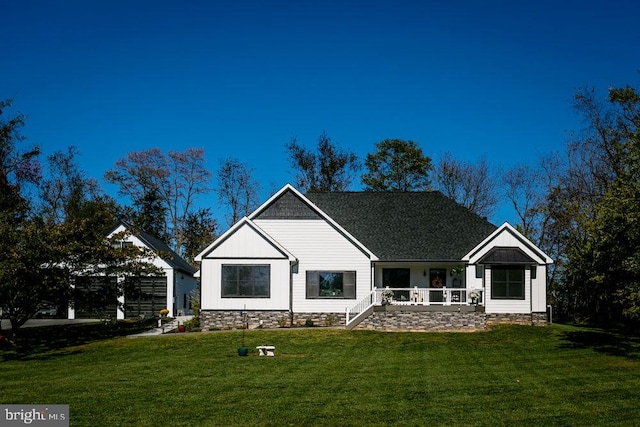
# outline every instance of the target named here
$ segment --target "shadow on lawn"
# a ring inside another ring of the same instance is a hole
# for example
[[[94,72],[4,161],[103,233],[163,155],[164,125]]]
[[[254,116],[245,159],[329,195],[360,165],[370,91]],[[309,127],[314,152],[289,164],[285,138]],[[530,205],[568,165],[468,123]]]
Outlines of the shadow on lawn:
[[[0,351],[1,360],[43,359],[71,354],[79,352],[77,349],[64,351],[64,349],[97,341],[139,333],[152,328],[155,324],[154,318],[144,321],[120,321],[115,323],[101,324],[103,323],[89,324],[63,325],[26,328],[20,329],[14,347]]]
[[[623,331],[613,331],[585,329],[578,331],[566,331],[560,338],[565,342],[559,346],[562,348],[567,348],[580,349],[587,348],[597,352],[615,356],[624,357],[633,360],[640,360],[640,336],[636,333],[631,333]]]

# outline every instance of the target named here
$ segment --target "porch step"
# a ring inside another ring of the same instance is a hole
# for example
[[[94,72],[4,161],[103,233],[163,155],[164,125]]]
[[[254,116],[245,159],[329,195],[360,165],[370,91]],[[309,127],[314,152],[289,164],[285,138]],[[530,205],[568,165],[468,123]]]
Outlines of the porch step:
[[[373,313],[376,306],[370,306],[365,310],[360,313],[352,319],[351,320],[345,327],[346,330],[351,330],[353,329]]]

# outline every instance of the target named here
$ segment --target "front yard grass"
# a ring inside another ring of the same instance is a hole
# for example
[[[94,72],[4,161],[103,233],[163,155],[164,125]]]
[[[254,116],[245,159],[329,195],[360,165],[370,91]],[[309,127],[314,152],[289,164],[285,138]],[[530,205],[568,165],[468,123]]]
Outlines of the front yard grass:
[[[637,425],[640,419],[640,337],[590,329],[555,325],[547,327],[504,326],[480,333],[390,333],[313,328],[282,330],[247,330],[244,341],[250,350],[249,357],[238,357],[241,331],[209,333],[179,334],[133,339],[122,337],[20,353],[4,351],[0,365],[0,404],[70,404],[71,426],[154,426],[263,425],[267,426],[350,425],[484,425],[488,426],[541,425]],[[256,345],[276,345],[276,357],[257,357]]]

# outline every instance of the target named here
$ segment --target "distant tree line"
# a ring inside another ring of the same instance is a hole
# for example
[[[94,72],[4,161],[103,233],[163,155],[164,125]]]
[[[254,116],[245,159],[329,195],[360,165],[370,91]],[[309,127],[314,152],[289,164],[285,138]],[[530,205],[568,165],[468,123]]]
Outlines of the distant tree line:
[[[640,143],[637,136],[640,119],[640,97],[634,87],[612,88],[604,99],[592,90],[579,90],[574,97],[576,110],[585,120],[586,128],[573,134],[564,153],[551,153],[538,160],[504,169],[481,158],[475,162],[462,161],[447,152],[435,163],[414,140],[382,139],[364,159],[332,142],[326,131],[320,134],[316,147],[306,148],[295,138],[284,145],[295,184],[302,191],[350,191],[357,187],[367,191],[439,191],[481,216],[490,218],[501,199],[509,202],[519,221],[513,225],[556,260],[549,273],[549,295],[556,312],[562,319],[608,325],[640,322]],[[73,298],[67,277],[91,264],[114,270],[131,270],[128,274],[138,274],[151,267],[132,262],[139,253],[113,252],[105,241],[108,227],[123,219],[135,229],[156,235],[189,261],[219,234],[219,226],[210,207],[198,208],[198,198],[217,194],[218,210],[225,210],[229,227],[258,206],[260,184],[253,176],[253,168],[236,158],[221,159],[216,172],[207,169],[203,149],[195,148],[164,153],[156,148],[126,154],[104,176],[105,181],[118,186],[119,201],[107,195],[94,178],[87,177],[77,164],[78,151],[74,146],[41,159],[39,147],[27,147],[21,131],[26,119],[20,112],[3,118],[12,109],[11,101],[0,101],[0,249],[5,256],[0,261],[0,308],[16,329],[35,313],[42,302]]]

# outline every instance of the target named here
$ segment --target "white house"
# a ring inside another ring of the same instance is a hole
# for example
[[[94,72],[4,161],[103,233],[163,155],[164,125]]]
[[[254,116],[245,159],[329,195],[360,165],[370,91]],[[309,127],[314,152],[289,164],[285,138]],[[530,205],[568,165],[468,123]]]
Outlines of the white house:
[[[127,317],[152,316],[157,315],[160,309],[165,308],[169,309],[169,316],[184,315],[192,314],[191,298],[193,293],[197,288],[197,279],[193,276],[196,270],[165,243],[150,234],[143,232],[132,232],[126,224],[120,223],[107,234],[109,238],[120,234],[127,237],[117,243],[123,246],[132,245],[150,250],[154,253],[154,257],[148,261],[162,270],[163,274],[151,277],[136,277],[135,291],[118,297],[118,303],[109,304],[106,310],[106,314],[118,319],[123,319]],[[100,293],[102,290],[105,277],[77,277],[74,282],[76,287],[82,287],[87,292]],[[96,316],[90,309],[78,305],[68,309],[68,319]],[[107,280],[121,282],[130,279],[123,277],[111,277]],[[105,297],[111,298],[112,294]]]
[[[377,192],[342,192],[302,194],[290,185],[286,185],[251,214],[239,221],[198,255],[195,260],[201,263],[201,321],[205,329],[237,327],[242,323],[241,312],[246,310],[252,326],[273,327],[306,322],[309,318],[316,324],[345,325],[349,328],[396,329],[477,329],[493,322],[546,323],[546,273],[550,258],[507,223],[497,227],[438,192],[397,193]]]

